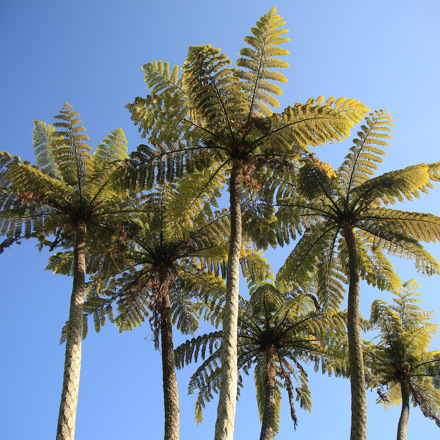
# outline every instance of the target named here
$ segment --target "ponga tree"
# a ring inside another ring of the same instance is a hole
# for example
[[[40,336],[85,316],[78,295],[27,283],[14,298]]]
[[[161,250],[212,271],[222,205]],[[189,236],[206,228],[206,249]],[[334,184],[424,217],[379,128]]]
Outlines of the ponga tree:
[[[241,300],[238,327],[238,369],[246,373],[253,368],[256,387],[259,412],[262,423],[260,440],[273,440],[279,429],[281,398],[281,389],[287,389],[291,416],[296,428],[297,419],[294,401],[299,401],[300,407],[311,411],[312,404],[305,364],[314,363],[316,370],[321,362],[324,370],[344,374],[346,369],[345,356],[338,350],[332,351],[330,347],[339,345],[335,340],[345,334],[345,319],[339,313],[329,317],[316,308],[317,302],[311,293],[294,295],[270,283],[265,283],[254,289],[249,301]],[[179,368],[192,361],[197,361],[199,355],[204,361],[190,379],[189,393],[199,390],[196,405],[196,421],[202,421],[202,410],[207,402],[213,398],[213,392],[218,392],[220,379],[221,337],[222,331],[218,331],[193,338],[176,349],[176,363]]]
[[[224,296],[224,280],[218,275],[227,257],[226,245],[229,228],[229,217],[226,210],[213,213],[210,207],[192,206],[191,210],[181,202],[184,198],[175,185],[165,183],[154,191],[141,196],[137,206],[138,218],[124,224],[126,238],[122,244],[117,261],[121,271],[108,279],[104,273],[93,276],[86,304],[87,313],[93,313],[98,326],[110,311],[108,307],[113,302],[117,304],[118,315],[114,321],[121,331],[131,330],[149,319],[154,335],[155,348],[161,350],[163,379],[165,425],[164,440],[179,440],[179,400],[174,358],[173,324],[185,334],[197,331],[200,308],[198,301],[203,298]],[[186,186],[181,182],[180,188]]]
[[[430,322],[433,316],[433,312],[427,312],[414,304],[421,301],[417,297],[421,294],[416,292],[417,284],[412,280],[403,285],[402,289],[396,293],[393,306],[377,299],[372,305],[370,321],[374,329],[379,331],[379,342],[368,347],[366,353],[366,359],[368,370],[372,377],[372,386],[377,386],[379,396],[378,401],[385,406],[401,404],[402,408],[397,431],[397,440],[406,440],[410,406],[410,401],[421,409],[424,416],[433,420],[440,428],[440,351],[428,352],[429,345],[439,326]]]
[[[277,215],[284,228],[290,230],[305,231],[278,273],[278,280],[290,282],[294,280],[299,286],[308,284],[314,271],[318,267],[318,292],[321,300],[326,307],[334,308],[339,305],[344,293],[342,282],[349,278],[347,322],[352,403],[351,440],[364,440],[366,436],[366,408],[364,363],[360,330],[359,299],[361,278],[380,289],[399,290],[400,283],[384,253],[391,255],[413,259],[418,270],[428,275],[439,273],[440,266],[418,242],[434,242],[440,239],[440,219],[434,215],[389,209],[383,206],[415,197],[433,187],[430,181],[437,181],[439,164],[419,164],[371,178],[384,152],[381,148],[388,145],[385,140],[389,137],[391,119],[386,111],[369,114],[344,162],[337,172],[312,156],[304,161],[291,188],[292,196],[279,199],[281,207]],[[287,186],[283,191],[283,196],[288,194]]]
[[[117,170],[119,162],[127,157],[126,138],[121,128],[113,132],[96,148],[92,156],[90,147],[84,143],[88,140],[77,114],[67,102],[56,119],[53,127],[37,120],[33,132],[33,144],[36,157],[36,167],[11,157],[6,153],[1,154],[3,166],[0,221],[2,233],[7,236],[2,246],[10,245],[21,238],[38,237],[42,245],[49,245],[52,250],[58,246],[72,249],[74,256],[72,269],[73,283],[67,332],[64,374],[56,440],[74,439],[81,361],[81,332],[82,328],[87,248],[92,247],[99,251],[101,240],[109,239],[118,232],[116,213],[123,212],[123,196],[114,190],[111,179]]]
[[[283,92],[277,84],[288,81],[277,69],[287,67],[288,63],[278,58],[289,53],[280,47],[288,41],[283,21],[273,8],[259,20],[245,39],[247,46],[242,49],[235,68],[231,68],[229,58],[210,45],[190,47],[180,78],[177,65],[170,72],[168,63],[150,63],[143,66],[146,82],[151,94],[128,105],[133,120],[153,147],[139,146],[138,151],[132,158],[128,182],[149,185],[155,169],[159,178],[172,178],[182,172],[185,163],[187,171],[199,170],[198,179],[194,181],[194,197],[214,181],[222,180],[227,182],[229,191],[231,231],[229,239],[229,252],[227,274],[226,308],[223,322],[222,361],[222,376],[215,434],[216,440],[233,438],[237,385],[237,342],[239,263],[242,235],[242,196],[248,186],[257,188],[259,184],[257,171],[277,161],[292,160],[309,147],[343,139],[349,134],[349,129],[365,115],[367,110],[361,103],[351,100],[330,98],[326,101],[321,97],[309,100],[305,105],[296,104],[279,113],[273,113],[271,109],[280,105],[275,97]]]

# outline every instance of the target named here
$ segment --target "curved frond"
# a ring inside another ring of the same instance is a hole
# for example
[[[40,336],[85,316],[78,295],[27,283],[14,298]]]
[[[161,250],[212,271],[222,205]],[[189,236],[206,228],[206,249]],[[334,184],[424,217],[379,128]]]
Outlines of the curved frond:
[[[382,208],[378,208],[370,211],[360,223],[360,227],[363,228],[368,224],[368,229],[371,234],[379,234],[382,229],[389,230],[412,238],[418,241],[427,242],[435,242],[440,240],[440,218],[432,214],[418,213]]]
[[[36,164],[41,171],[50,176],[59,179],[61,176],[57,164],[54,159],[52,140],[54,139],[55,128],[41,121],[34,121],[34,128],[32,133],[33,137],[33,146],[36,157]]]
[[[380,205],[381,202],[387,205],[396,203],[396,199],[402,203],[405,199],[412,201],[413,197],[420,198],[420,192],[427,193],[429,189],[434,187],[430,182],[431,178],[429,165],[420,164],[408,167],[404,169],[390,172],[372,179],[367,180],[352,190],[352,195],[353,199],[362,200],[360,199],[368,200],[373,205]]]
[[[90,138],[84,134],[85,129],[79,125],[82,121],[78,118],[79,114],[73,111],[72,107],[66,102],[59,114],[53,117],[58,121],[53,124],[56,130],[53,134],[52,147],[53,154],[59,171],[66,183],[72,186],[78,186],[80,193],[84,187],[87,174],[91,171],[93,161],[93,157],[89,152],[92,148],[84,143]]]
[[[278,107],[279,103],[273,95],[282,95],[280,87],[272,82],[287,82],[286,77],[274,69],[284,68],[288,67],[288,63],[281,60],[277,57],[289,54],[288,50],[278,47],[282,44],[288,42],[289,38],[284,36],[288,31],[282,27],[285,23],[281,17],[276,13],[276,9],[272,8],[267,14],[263,15],[254,28],[250,28],[253,35],[245,37],[244,41],[250,46],[240,50],[241,57],[237,61],[237,66],[242,69],[236,69],[235,74],[240,80],[238,84],[245,94],[248,102],[248,115],[270,116],[272,112],[268,106]]]
[[[246,102],[237,84],[238,80],[234,75],[234,71],[229,67],[230,61],[226,55],[209,45],[203,46],[190,46],[187,58],[183,66],[184,84],[191,101],[190,107],[209,127],[216,128],[232,127],[233,122],[246,108]]]
[[[352,99],[339,98],[336,102],[333,97],[324,102],[324,97],[319,97],[317,100],[311,99],[303,105],[297,103],[294,107],[288,107],[280,114],[274,114],[269,118],[271,126],[271,131],[268,137],[273,148],[277,148],[282,152],[286,151],[286,146],[295,146],[300,151],[304,151],[309,146],[316,146],[324,144],[328,142],[340,141],[348,136],[353,125],[361,120],[368,110],[363,104]]]
[[[312,282],[314,273],[319,261],[320,257],[323,253],[327,245],[332,242],[333,232],[334,227],[327,227],[327,225],[317,225],[305,231],[305,232],[296,245],[277,274],[277,282],[284,283],[289,286],[291,286],[293,290],[306,291],[308,285]]]
[[[365,125],[361,125],[361,131],[358,132],[358,137],[354,139],[354,146],[350,148],[350,152],[346,157],[338,172],[344,193],[348,194],[352,188],[358,186],[370,178],[377,169],[376,163],[382,162],[381,156],[385,154],[382,148],[388,146],[386,140],[390,138],[389,132],[391,132],[392,120],[388,112],[384,110],[380,110],[369,114],[365,119]]]
[[[183,87],[183,82],[181,76],[179,79],[179,66],[175,65],[170,72],[169,62],[155,61],[153,62],[144,64],[142,67],[145,77],[145,81],[147,85],[147,88],[151,90],[151,94],[154,95],[165,93],[175,94],[176,93],[184,97],[187,95]]]

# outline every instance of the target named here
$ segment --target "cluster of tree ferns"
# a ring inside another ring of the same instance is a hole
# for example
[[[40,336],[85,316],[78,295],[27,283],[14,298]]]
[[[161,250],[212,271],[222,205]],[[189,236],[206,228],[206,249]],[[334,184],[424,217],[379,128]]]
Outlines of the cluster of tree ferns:
[[[366,387],[378,388],[380,400],[386,404],[403,403],[397,438],[405,439],[410,400],[440,426],[440,353],[427,351],[437,326],[429,323],[432,315],[417,307],[414,283],[402,284],[387,256],[411,258],[420,272],[429,275],[440,273],[440,267],[420,243],[440,240],[440,217],[391,209],[386,206],[424,194],[440,179],[440,163],[417,165],[375,176],[390,134],[392,120],[386,111],[371,111],[354,99],[318,97],[277,112],[280,85],[288,80],[278,70],[288,65],[279,58],[289,53],[282,47],[288,40],[282,19],[274,9],[263,15],[246,38],[235,67],[221,51],[210,46],[191,46],[182,69],[157,61],[143,65],[149,95],[126,106],[148,145],[142,144],[128,156],[124,131],[116,129],[92,153],[77,113],[66,103],[52,125],[37,121],[32,135],[36,161],[34,165],[2,152],[0,173],[1,233],[5,236],[0,251],[23,239],[36,239],[39,245],[61,250],[51,257],[48,267],[56,273],[71,274],[73,281],[69,319],[62,333],[66,346],[63,386],[56,439],[74,439],[82,344],[90,316],[98,329],[109,319],[125,332],[148,320],[162,356],[166,440],[179,439],[179,406],[176,369],[202,357],[202,362],[190,380],[189,392],[197,392],[196,420],[201,421],[204,404],[219,393],[215,440],[233,439],[237,393],[242,381],[239,371],[254,371],[261,422],[261,439],[273,439],[278,430],[281,389],[287,389],[293,422],[298,423],[294,403],[310,410],[311,398],[305,365],[313,363],[324,371],[350,378],[352,402],[351,440],[366,439]],[[316,158],[309,148],[346,139],[356,123],[358,131],[342,165],[336,170]],[[380,301],[373,302],[370,322],[359,315],[360,280],[395,294],[394,306]],[[291,253],[275,277],[262,253],[267,247],[290,246]],[[173,342],[173,327],[189,335],[197,331],[200,319],[206,319],[216,327],[214,332],[193,338],[175,349]],[[375,330],[379,340],[374,343],[361,340],[361,330]],[[239,296],[240,267],[248,284],[248,294]],[[217,210],[217,201],[229,196],[229,207]],[[341,304],[347,292],[349,309],[341,311]]]

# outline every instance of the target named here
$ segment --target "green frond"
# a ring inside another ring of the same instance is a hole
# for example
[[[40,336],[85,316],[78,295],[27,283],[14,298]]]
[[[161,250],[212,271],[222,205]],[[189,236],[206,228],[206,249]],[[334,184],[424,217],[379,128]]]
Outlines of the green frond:
[[[24,163],[18,163],[10,166],[8,174],[8,178],[11,182],[10,187],[20,200],[22,204],[33,201],[40,204],[46,204],[54,207],[67,206],[71,204],[75,198],[75,190],[63,180],[51,177],[47,175],[35,167],[29,165]]]
[[[341,304],[346,291],[345,287],[347,280],[338,254],[339,250],[338,230],[334,230],[325,237],[325,245],[322,249],[322,253],[317,268],[315,281],[317,286],[317,295],[324,310],[333,311],[339,310]]]
[[[114,320],[115,323],[118,328],[120,333],[124,331],[131,331],[135,328],[139,327],[150,315],[148,309],[150,305],[150,299],[148,295],[140,293],[136,293],[135,295],[126,295],[117,300],[117,308],[118,314]]]
[[[360,227],[364,228],[368,222],[369,226],[369,232],[378,235],[381,229],[392,231],[397,234],[401,234],[410,237],[419,242],[435,242],[440,240],[440,218],[432,214],[416,213],[383,208],[379,208],[370,211],[360,223]]]
[[[190,130],[194,124],[189,113],[188,103],[177,94],[172,95],[168,92],[158,95],[150,95],[145,98],[136,97],[133,103],[125,105],[131,114],[131,118],[138,127],[140,133],[143,138],[147,137],[154,145],[164,143],[177,143],[184,133],[184,130]]]
[[[54,137],[55,128],[41,121],[34,121],[34,128],[32,134],[34,152],[36,156],[36,164],[41,171],[50,176],[56,178],[61,178],[60,172],[54,159],[53,148],[52,141]]]
[[[176,328],[184,334],[192,334],[198,331],[200,314],[198,305],[187,297],[186,292],[177,291],[172,293],[170,296],[172,313],[172,321]]]
[[[219,390],[221,372],[220,363],[220,352],[218,350],[206,359],[191,377],[188,387],[188,393],[192,394],[198,389],[198,396],[196,401],[195,414],[195,420],[197,424],[203,421],[203,415],[202,413],[207,403],[213,399],[213,393],[217,393]]]
[[[328,142],[340,141],[347,137],[355,122],[359,122],[368,110],[362,103],[354,100],[342,98],[335,102],[331,99],[325,102],[320,97],[316,100],[310,99],[305,105],[297,104],[293,107],[288,107],[280,114],[274,114],[269,118],[271,125],[271,130],[270,141],[283,151],[285,150],[287,145],[294,145],[304,150],[308,146],[316,146],[324,144]]]
[[[312,282],[314,273],[320,258],[328,244],[332,243],[333,232],[333,228],[329,228],[325,225],[317,225],[305,231],[293,250],[287,258],[285,262],[278,272],[276,278],[278,282],[285,283],[294,290],[306,291],[308,285]]]
[[[385,250],[390,255],[395,255],[399,257],[413,260],[417,270],[422,273],[429,276],[440,273],[440,267],[436,260],[413,238],[402,234],[390,228],[388,223],[385,228],[379,229],[376,224],[362,224],[362,228],[366,233],[372,234],[368,238],[372,246],[379,250]]]
[[[167,203],[167,223],[172,230],[173,234],[183,236],[187,235],[187,231],[193,230],[195,224],[199,223],[212,224],[212,230],[216,224],[228,237],[229,233],[229,218],[226,211],[216,214],[216,220],[210,209],[217,204],[216,199],[220,196],[226,176],[222,173],[218,173],[217,177],[211,180],[212,170],[207,169],[186,175],[179,180],[174,196]]]
[[[279,104],[273,95],[278,96],[282,94],[281,88],[272,82],[275,81],[284,83],[288,81],[285,76],[278,72],[270,69],[288,68],[288,63],[280,60],[277,57],[289,54],[288,50],[278,47],[290,40],[284,36],[288,31],[282,27],[285,23],[277,13],[274,7],[256,23],[256,27],[251,28],[252,36],[245,37],[244,41],[250,46],[245,48],[240,51],[241,58],[238,59],[236,64],[240,68],[235,71],[236,77],[240,80],[238,85],[245,94],[248,105],[248,112],[249,116],[253,114],[260,116],[270,116],[272,112],[266,104],[268,104],[272,107],[279,107]]]
[[[234,75],[234,71],[229,67],[230,61],[226,55],[222,54],[219,49],[216,49],[209,45],[203,46],[190,46],[186,60],[183,66],[184,85],[190,98],[190,109],[210,127],[226,127],[231,126],[232,121],[236,119],[236,115],[242,114],[246,107],[246,103],[240,90],[237,84],[238,79]]]
[[[393,406],[401,403],[401,384],[404,380],[409,387],[412,400],[415,406],[419,406],[423,414],[439,423],[440,395],[439,389],[440,385],[438,378],[440,374],[440,357],[437,352],[428,352],[429,345],[439,326],[429,323],[434,315],[413,304],[421,301],[417,298],[421,295],[416,290],[418,286],[413,280],[409,280],[395,295],[393,305],[377,300],[372,304],[370,321],[375,329],[379,331],[379,343],[375,345],[370,344],[366,351],[366,360],[369,372],[374,379],[373,383],[382,390],[379,394],[378,402],[385,406]]]
[[[97,147],[94,153],[93,163],[95,171],[98,171],[107,166],[111,163],[117,161],[121,161],[128,158],[127,150],[127,142],[124,131],[122,129],[118,129],[111,132]]]
[[[243,275],[247,281],[249,292],[254,290],[255,286],[273,279],[271,271],[271,267],[262,252],[256,250],[248,247],[243,246],[240,257],[240,263]]]
[[[64,181],[69,185],[74,186],[78,185],[81,190],[85,183],[86,176],[91,170],[93,161],[93,157],[90,153],[91,147],[84,143],[90,138],[84,134],[85,129],[79,125],[82,121],[78,118],[79,114],[73,111],[71,106],[66,102],[59,114],[53,117],[58,121],[53,124],[56,130],[53,134],[52,145],[53,156],[57,165],[57,167]]]
[[[151,94],[155,95],[163,93],[178,94],[182,96],[186,96],[181,76],[179,79],[179,66],[174,66],[171,72],[168,63],[169,62],[155,61],[152,63],[145,63],[142,67],[145,77],[145,83],[147,84],[147,88],[151,90]]]
[[[411,166],[401,170],[393,171],[365,181],[351,191],[353,199],[365,199],[372,200],[374,205],[380,205],[381,201],[384,205],[394,204],[398,201],[402,202],[406,199],[412,201],[413,197],[420,198],[420,192],[427,193],[429,189],[433,187],[430,181],[429,165],[421,164]]]
[[[319,199],[320,197],[325,196],[329,197],[331,195],[336,191],[336,186],[333,181],[333,180],[336,175],[331,166],[312,157],[310,159],[306,159],[297,174],[296,189],[299,194],[309,200]]]
[[[350,192],[352,188],[358,186],[370,178],[374,173],[377,168],[376,163],[382,162],[381,156],[385,154],[382,148],[388,146],[386,140],[390,138],[389,132],[391,132],[392,120],[388,112],[384,110],[380,110],[369,114],[365,119],[366,125],[362,125],[357,137],[353,140],[354,146],[350,148],[350,152],[346,157],[338,172],[342,187],[345,193]]]
[[[202,360],[208,359],[218,348],[221,341],[222,335],[221,331],[211,332],[211,333],[202,335],[187,341],[179,346],[174,351],[176,368],[180,369],[192,362],[197,362],[199,358],[199,355]]]

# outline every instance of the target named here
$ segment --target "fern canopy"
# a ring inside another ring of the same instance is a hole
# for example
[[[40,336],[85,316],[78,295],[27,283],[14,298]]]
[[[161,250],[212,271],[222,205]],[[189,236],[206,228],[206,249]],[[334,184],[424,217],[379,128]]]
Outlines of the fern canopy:
[[[272,429],[278,433],[281,396],[281,389],[286,389],[289,396],[292,418],[296,426],[297,420],[294,401],[300,402],[300,408],[311,410],[311,395],[308,386],[308,376],[302,364],[313,362],[316,370],[322,364],[322,369],[328,373],[345,374],[345,355],[327,347],[339,345],[335,341],[343,334],[344,318],[339,315],[330,316],[324,315],[315,308],[315,299],[310,295],[303,294],[290,296],[269,282],[254,287],[249,301],[241,300],[240,307],[238,347],[238,368],[246,373],[253,367],[260,417],[263,422],[267,391],[269,363],[274,362],[273,386],[275,387],[276,407]],[[198,392],[195,414],[197,423],[203,421],[202,410],[213,397],[213,392],[219,392],[220,374],[221,332],[217,331],[197,337],[187,341],[176,349],[176,365],[178,369],[191,362],[197,362],[200,357],[203,361],[191,378],[188,389],[190,393]]]
[[[317,272],[319,299],[330,308],[338,308],[345,292],[344,288],[349,267],[344,228],[353,229],[358,254],[360,275],[370,284],[382,290],[398,291],[401,285],[399,278],[395,275],[386,254],[412,259],[418,271],[428,275],[439,273],[440,267],[433,257],[418,243],[439,241],[440,235],[440,219],[432,214],[414,213],[387,208],[386,205],[412,199],[429,190],[437,179],[432,170],[438,169],[438,164],[420,164],[374,177],[374,173],[387,145],[386,140],[390,138],[391,119],[387,111],[376,111],[367,116],[341,167],[336,171],[312,156],[304,158],[292,182],[286,184],[275,181],[272,186],[284,186],[278,197],[279,209],[277,213],[279,227],[286,231],[280,237],[279,244],[286,244],[298,234],[303,234],[278,274],[278,280],[289,283],[292,278],[296,283],[295,288],[304,288],[310,283],[313,273]]]
[[[402,403],[402,385],[408,388],[410,392],[410,397],[414,405],[420,408],[425,417],[432,418],[440,428],[440,351],[428,351],[430,342],[437,332],[439,325],[432,324],[433,312],[426,312],[416,304],[422,302],[419,298],[421,294],[417,292],[418,286],[413,279],[403,284],[402,288],[396,293],[392,304],[377,300],[372,304],[370,321],[373,329],[379,331],[378,342],[374,344],[370,343],[366,351],[368,372],[371,376],[371,386],[378,388],[378,397],[377,401],[385,406],[394,406]]]

